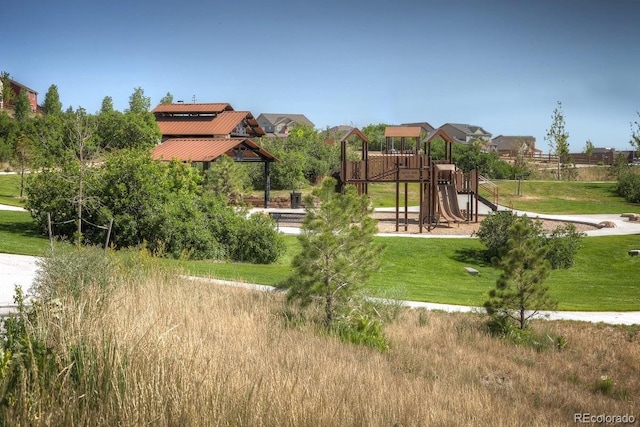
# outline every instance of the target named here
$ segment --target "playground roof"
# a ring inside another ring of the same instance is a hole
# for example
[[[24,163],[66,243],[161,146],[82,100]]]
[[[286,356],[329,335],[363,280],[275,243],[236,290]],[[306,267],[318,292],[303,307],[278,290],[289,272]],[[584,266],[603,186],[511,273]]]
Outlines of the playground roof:
[[[405,137],[420,137],[422,129],[420,126],[388,126],[385,130],[385,137],[392,137],[396,138]]]
[[[429,133],[422,142],[426,142],[428,143],[438,137],[449,143],[458,142],[441,128],[439,128]]]

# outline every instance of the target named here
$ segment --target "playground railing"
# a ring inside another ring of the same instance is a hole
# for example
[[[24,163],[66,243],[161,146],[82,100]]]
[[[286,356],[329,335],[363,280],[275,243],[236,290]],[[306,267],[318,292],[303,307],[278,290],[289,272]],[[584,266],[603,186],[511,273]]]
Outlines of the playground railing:
[[[497,185],[482,175],[478,174],[478,183],[479,189],[490,196],[490,199],[494,205],[498,206],[499,194],[499,190]]]

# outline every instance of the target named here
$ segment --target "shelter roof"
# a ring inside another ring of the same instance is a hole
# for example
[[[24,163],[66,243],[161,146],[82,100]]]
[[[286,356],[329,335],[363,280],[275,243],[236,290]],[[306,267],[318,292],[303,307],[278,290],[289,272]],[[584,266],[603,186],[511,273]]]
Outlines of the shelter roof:
[[[165,141],[153,149],[152,154],[152,159],[169,161],[173,159],[178,159],[182,161],[201,162],[210,162],[224,155],[228,155],[238,161],[244,161],[248,162],[253,161],[271,162],[276,160],[273,155],[248,138],[173,138]]]
[[[176,103],[172,104],[160,104],[151,112],[153,113],[193,114],[218,114],[224,111],[234,111],[230,104],[226,103],[194,103],[190,104],[186,103]]]
[[[264,132],[250,112],[242,111],[224,111],[215,116],[157,116],[156,120],[163,136],[220,136],[233,134],[239,124],[245,122],[250,129],[247,133],[251,136],[263,136]]]
[[[385,130],[385,137],[420,137],[422,129],[420,126],[387,126]]]

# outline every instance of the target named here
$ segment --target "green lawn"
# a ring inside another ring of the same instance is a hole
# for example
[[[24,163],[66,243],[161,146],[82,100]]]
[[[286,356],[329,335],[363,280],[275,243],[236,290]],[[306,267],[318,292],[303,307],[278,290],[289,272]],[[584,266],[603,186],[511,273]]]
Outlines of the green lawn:
[[[385,244],[386,249],[382,255],[382,269],[371,279],[370,288],[377,294],[388,297],[419,301],[466,305],[481,306],[489,290],[494,287],[499,271],[481,259],[482,246],[477,239],[470,239],[379,237],[378,240]],[[559,308],[563,310],[608,311],[640,311],[640,258],[628,256],[628,249],[640,248],[640,235],[590,238],[584,239],[584,247],[577,255],[575,267],[569,270],[555,270],[548,281],[552,296],[560,302]],[[273,285],[284,279],[290,273],[289,260],[299,249],[295,236],[286,236],[288,251],[286,258],[275,264],[265,266],[235,263],[219,263],[170,260],[166,263],[182,265],[189,274],[261,284]],[[464,269],[467,265],[480,271],[479,276],[471,276]],[[592,262],[605,258],[607,262]]]
[[[370,289],[384,296],[411,300],[480,306],[500,273],[480,258],[481,243],[474,239],[458,239],[378,237],[388,247],[382,255],[382,268],[371,280]],[[630,257],[627,253],[629,249],[640,249],[640,235],[584,238],[584,247],[577,255],[575,267],[569,270],[553,271],[548,282],[552,295],[561,302],[559,308],[565,310],[610,310],[615,311],[640,310],[640,257]],[[526,203],[535,201],[521,198],[515,208],[554,213],[619,213],[625,211],[640,211],[637,206],[627,204],[611,193],[614,183],[599,184],[578,182],[532,182],[523,188],[525,195],[541,194],[533,206]],[[290,272],[290,260],[300,249],[295,236],[286,236],[287,254],[277,263],[268,265],[199,261],[163,260],[168,264],[182,266],[188,274],[272,285],[282,281]],[[0,211],[0,252],[40,256],[46,252],[48,240],[34,232],[30,215],[25,212]],[[16,182],[19,190],[19,181],[15,175],[0,176],[0,197],[15,198]],[[394,185],[374,185],[377,189],[371,193],[394,199]],[[515,188],[513,182],[500,182],[503,194]],[[466,265],[481,271],[479,276],[471,276],[463,269]]]
[[[499,204],[506,206],[511,206],[516,209],[549,214],[598,214],[632,212],[640,212],[640,204],[627,203],[624,199],[615,193],[616,182],[610,182],[522,181],[521,196],[516,195],[517,181],[495,181],[499,190]],[[395,183],[369,184],[369,195],[375,207],[395,207]],[[418,205],[419,199],[418,184],[408,184],[408,195],[409,205]],[[400,205],[404,207],[404,184],[400,185]]]
[[[24,199],[19,199],[20,189],[20,176],[16,174],[11,174],[7,175],[0,175],[0,204],[15,206],[24,206]]]
[[[578,182],[556,181],[522,181],[521,196],[516,195],[517,181],[495,181],[499,189],[499,203],[506,206],[512,205],[516,209],[551,214],[598,214],[632,212],[640,212],[640,204],[629,203],[615,193],[617,182]]]
[[[49,245],[49,240],[41,236],[33,230],[33,223],[29,212],[11,211],[0,211],[0,252],[4,253],[8,253],[39,256],[44,254]]]

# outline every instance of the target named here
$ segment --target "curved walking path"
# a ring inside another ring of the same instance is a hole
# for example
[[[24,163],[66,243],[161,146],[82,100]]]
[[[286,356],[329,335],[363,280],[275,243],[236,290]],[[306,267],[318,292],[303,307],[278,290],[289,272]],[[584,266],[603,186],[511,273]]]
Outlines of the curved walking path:
[[[34,281],[37,271],[37,257],[8,254],[0,254],[0,314],[6,313],[12,310],[13,304],[14,286],[20,286],[26,293]],[[545,215],[527,212],[528,216],[544,219],[550,219],[597,224],[602,221],[611,221],[616,224],[616,228],[605,228],[586,232],[590,236],[640,234],[640,222],[633,222],[615,215]],[[539,313],[541,317],[551,320],[572,320],[596,323],[621,324],[627,325],[640,324],[640,311],[628,312],[604,312],[551,311]],[[425,308],[429,310],[439,310],[449,312],[484,312],[484,308],[455,305],[409,301],[401,301],[405,306],[413,308]],[[269,286],[195,277],[188,277],[192,280],[203,281],[217,285],[238,286],[261,291],[276,291],[276,288]],[[282,233],[299,234],[300,229],[293,227],[279,227]],[[19,208],[0,205],[0,210],[24,210]],[[413,235],[403,234],[402,237],[430,237],[423,235]],[[446,238],[454,236],[441,236],[430,236],[433,237]],[[384,236],[394,236],[385,232]]]

